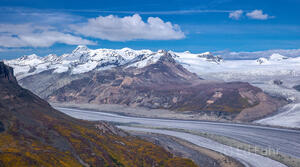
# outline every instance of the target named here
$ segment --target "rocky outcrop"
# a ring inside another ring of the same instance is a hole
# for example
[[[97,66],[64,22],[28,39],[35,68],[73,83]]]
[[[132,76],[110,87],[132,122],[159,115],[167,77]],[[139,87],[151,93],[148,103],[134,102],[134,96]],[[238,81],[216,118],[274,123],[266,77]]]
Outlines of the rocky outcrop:
[[[0,78],[1,80],[5,80],[16,83],[17,82],[16,79],[13,74],[13,70],[12,68],[7,66],[2,62],[0,62]]]
[[[296,86],[292,87],[298,91],[300,91],[300,85],[294,85]]]
[[[288,103],[284,100],[279,98],[273,98],[262,92],[258,92],[255,97],[252,98],[257,98],[257,100],[256,100],[258,103],[252,107],[247,108],[241,111],[235,118],[236,121],[243,121],[241,122],[247,121],[247,122],[256,120],[272,114],[273,112],[277,111],[278,108]],[[249,98],[248,96],[248,99],[251,99],[251,97]]]

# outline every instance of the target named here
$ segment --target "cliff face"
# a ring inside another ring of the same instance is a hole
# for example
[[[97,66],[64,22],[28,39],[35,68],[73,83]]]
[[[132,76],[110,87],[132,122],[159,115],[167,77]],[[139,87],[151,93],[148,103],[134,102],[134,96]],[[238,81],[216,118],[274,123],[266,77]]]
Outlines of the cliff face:
[[[53,109],[48,103],[29,91],[19,86],[14,78],[12,69],[0,62],[0,166],[70,166],[74,167],[79,166],[125,166],[132,167],[149,166],[175,166],[180,163],[186,166],[195,166],[193,162],[189,160],[180,158],[175,158],[169,153],[160,147],[148,142],[132,137],[112,126],[103,122],[91,122],[74,119]]]
[[[16,79],[13,74],[13,68],[7,66],[2,62],[0,62],[0,78],[1,80],[5,80],[13,82],[17,83],[15,82],[17,82]]]

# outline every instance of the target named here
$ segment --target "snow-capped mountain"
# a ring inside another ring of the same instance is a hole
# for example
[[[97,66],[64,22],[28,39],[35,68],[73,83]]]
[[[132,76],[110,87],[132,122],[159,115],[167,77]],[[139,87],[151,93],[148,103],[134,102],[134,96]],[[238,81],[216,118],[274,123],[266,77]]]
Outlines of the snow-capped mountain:
[[[259,64],[265,64],[269,63],[268,59],[266,58],[260,58],[255,61]]]
[[[271,55],[269,59],[272,61],[281,61],[289,58],[287,57],[286,57],[277,53],[275,53]]]
[[[158,61],[159,59],[166,51],[160,50],[156,52],[149,50],[134,50],[129,48],[117,49],[90,49],[85,46],[78,46],[72,53],[59,56],[51,54],[45,57],[40,57],[35,54],[12,60],[5,61],[5,63],[13,67],[15,71],[15,75],[20,79],[48,70],[53,70],[53,73],[61,73],[68,72],[71,74],[78,74],[88,72],[94,70],[103,70],[119,66],[123,66],[141,68]],[[282,55],[275,53],[268,58],[260,58],[256,60],[228,60],[224,61],[220,56],[215,56],[208,52],[198,54],[194,54],[187,51],[185,52],[178,52],[168,51],[176,61],[192,72],[196,73],[202,77],[207,75],[209,77],[220,79],[228,81],[242,79],[240,76],[245,75],[247,79],[249,75],[256,76],[292,75],[296,76],[300,75],[300,57],[296,58],[288,58]]]
[[[72,53],[59,56],[52,54],[45,57],[40,57],[35,54],[21,57],[17,59],[5,61],[5,63],[11,66],[15,69],[15,76],[19,79],[42,72],[48,70],[53,70],[53,73],[59,73],[70,72],[70,74],[78,74],[88,72],[94,70],[102,70],[112,68],[112,67],[123,66],[142,68],[150,64],[156,63],[159,59],[166,51],[160,50],[156,52],[149,50],[134,50],[129,48],[117,49],[98,49],[94,50],[90,49],[85,46],[78,46]],[[189,52],[178,53],[169,51],[175,59],[182,63],[189,60],[202,62],[217,63],[218,65],[223,59],[217,56],[213,56],[210,52],[199,54],[193,54]]]
[[[186,76],[179,73],[177,65],[169,71],[168,76],[162,76],[167,74],[165,68],[170,69],[170,64],[179,64],[190,72],[195,73],[203,79],[211,81],[226,82],[239,81],[248,82],[253,85],[260,88],[271,95],[284,97],[290,101],[293,101],[296,105],[300,103],[300,92],[296,91],[293,87],[300,84],[300,57],[292,58],[288,58],[283,55],[273,53],[269,58],[260,58],[256,60],[224,60],[219,56],[215,56],[208,52],[197,54],[187,52],[177,52],[160,50],[156,52],[148,50],[134,50],[129,48],[117,49],[97,49],[93,50],[83,46],[79,46],[71,53],[59,56],[51,54],[45,57],[40,57],[36,55],[31,55],[12,60],[5,61],[5,63],[11,66],[15,69],[15,74],[21,85],[44,97],[48,97],[54,91],[64,87],[73,88],[82,87],[84,83],[94,83],[89,81],[91,79],[98,84],[93,84],[93,88],[100,83],[106,83],[100,88],[106,87],[116,91],[115,86],[120,84],[121,80],[123,80],[121,88],[130,85],[152,85],[154,80],[157,83],[165,83],[167,77],[170,82],[180,83],[179,81],[186,79],[179,79],[173,76]],[[158,63],[166,54],[173,62],[166,66],[159,66]],[[103,99],[103,95],[96,100],[102,99],[104,103],[113,102],[112,99]],[[131,103],[143,104],[148,105],[148,103],[141,103],[139,99]],[[69,93],[72,97],[78,94],[75,90]],[[148,79],[150,75],[157,80]],[[274,84],[275,80],[280,82],[282,84]],[[300,111],[295,111],[296,115],[300,115]],[[84,90],[82,97],[87,96]],[[193,79],[188,81],[193,85]],[[131,77],[136,75],[140,77]],[[62,96],[63,99],[68,96]],[[112,68],[117,66],[118,69]],[[112,69],[107,71],[102,70]],[[190,74],[183,78],[192,75]],[[52,96],[56,98],[59,96]],[[94,76],[90,75],[98,74]]]
[[[192,54],[187,52],[181,53],[168,52],[162,50],[155,52],[139,51],[139,53],[129,49],[113,50],[91,50],[81,47],[70,54],[61,56],[57,58],[52,55],[47,59],[56,60],[52,62],[45,61],[36,66],[37,68],[42,64],[48,64],[49,69],[57,66],[66,64],[69,66],[66,73],[52,72],[58,69],[48,70],[18,80],[24,88],[31,90],[41,97],[53,103],[99,104],[110,104],[125,105],[133,107],[143,107],[155,109],[167,109],[181,111],[192,111],[206,113],[210,113],[210,119],[219,119],[243,121],[251,121],[262,117],[268,114],[276,111],[276,109],[285,103],[285,101],[270,97],[261,90],[245,82],[222,82],[218,81],[204,80],[194,73],[191,72],[182,66],[182,62],[191,59],[194,61],[219,65],[215,62],[211,60],[211,53],[199,54]],[[256,114],[263,105],[265,109]],[[269,106],[275,102],[276,106]],[[256,107],[252,107],[257,104],[261,104]],[[91,68],[88,66],[95,63]],[[115,65],[117,68],[110,68]],[[103,53],[109,51],[107,55]],[[34,59],[44,59],[36,57]]]
[[[281,55],[277,53],[272,54],[269,58],[260,58],[255,61],[259,64],[268,64],[281,61],[289,59],[288,57]],[[296,60],[292,58],[291,58],[291,60]]]

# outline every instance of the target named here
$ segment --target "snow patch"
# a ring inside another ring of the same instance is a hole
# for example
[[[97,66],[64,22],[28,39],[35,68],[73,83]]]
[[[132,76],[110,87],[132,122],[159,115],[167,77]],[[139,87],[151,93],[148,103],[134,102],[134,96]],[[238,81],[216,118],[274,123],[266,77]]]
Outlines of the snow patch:
[[[285,59],[289,59],[288,58],[277,53],[275,53],[271,55],[269,59],[273,61],[280,61]]]

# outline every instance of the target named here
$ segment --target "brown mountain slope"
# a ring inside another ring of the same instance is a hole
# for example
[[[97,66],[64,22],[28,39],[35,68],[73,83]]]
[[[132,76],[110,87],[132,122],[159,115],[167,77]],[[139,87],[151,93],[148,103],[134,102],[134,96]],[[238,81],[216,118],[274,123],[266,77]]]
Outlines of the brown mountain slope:
[[[160,147],[148,142],[129,136],[108,124],[101,122],[91,122],[74,119],[55,110],[46,102],[27,90],[20,87],[13,75],[12,69],[0,62],[0,166],[22,167],[31,166],[58,166],[62,167],[67,166],[73,167],[80,166],[124,166],[128,167],[153,166],[196,166],[193,162],[189,160],[175,157]]]
[[[54,91],[46,98],[51,102],[69,102],[82,103],[105,104],[123,104],[131,106],[135,106],[160,109],[167,109],[180,111],[213,112],[228,115],[233,119],[244,121],[251,121],[262,117],[275,111],[282,104],[281,100],[273,98],[265,94],[262,90],[247,83],[239,82],[233,82],[229,83],[209,81],[203,80],[194,74],[188,71],[179,64],[175,62],[171,55],[166,52],[164,56],[161,57],[159,61],[143,68],[125,67],[120,67],[103,71],[95,71],[87,73],[81,75],[81,78],[73,80]]]

